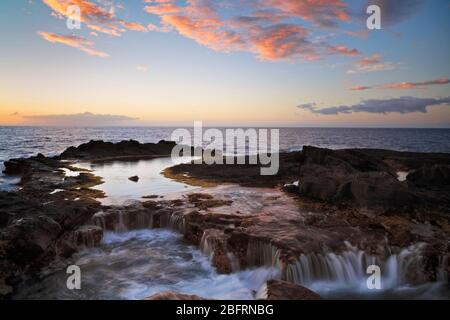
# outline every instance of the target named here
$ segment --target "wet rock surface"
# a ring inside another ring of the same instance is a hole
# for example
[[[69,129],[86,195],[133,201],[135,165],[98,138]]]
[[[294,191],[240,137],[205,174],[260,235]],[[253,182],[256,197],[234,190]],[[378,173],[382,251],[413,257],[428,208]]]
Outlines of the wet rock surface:
[[[427,244],[422,248],[424,271],[429,279],[436,279],[442,261],[448,259],[450,209],[445,171],[450,160],[450,155],[405,153],[382,150],[331,150],[305,146],[303,152],[282,157],[281,169],[289,158],[287,168],[269,182],[246,167],[238,168],[227,166],[223,170],[205,165],[184,164],[168,169],[168,175],[189,183],[189,178],[197,185],[206,180],[207,186],[233,182],[246,187],[251,180],[251,185],[260,187],[246,200],[254,201],[266,193],[270,194],[262,202],[265,206],[246,212],[232,204],[207,212],[196,210],[185,215],[185,237],[193,243],[199,244],[206,233],[210,242],[208,249],[216,252],[211,261],[223,273],[232,270],[231,259],[225,259],[232,253],[242,267],[265,264],[277,264],[283,270],[294,263],[299,256],[310,253],[345,252],[348,242],[369,254],[385,259],[394,251],[419,243]],[[396,174],[401,170],[409,172],[407,181],[399,181]],[[279,186],[287,194],[269,192],[266,187]],[[227,195],[226,188],[221,188],[217,193],[220,199]],[[244,172],[253,175],[240,184]],[[252,257],[249,251],[260,252]],[[433,170],[434,174],[425,172]]]
[[[314,292],[304,287],[283,281],[277,280],[269,280],[265,285],[260,291],[262,291],[263,298],[269,300],[322,300],[321,296]]]

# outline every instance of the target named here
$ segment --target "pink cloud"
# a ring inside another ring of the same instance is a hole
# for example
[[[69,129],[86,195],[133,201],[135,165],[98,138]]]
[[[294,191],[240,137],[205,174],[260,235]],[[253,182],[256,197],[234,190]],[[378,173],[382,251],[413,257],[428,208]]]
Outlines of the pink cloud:
[[[252,0],[247,3],[253,11],[245,15],[230,16],[225,18],[218,14],[218,3],[212,1],[198,0],[185,0],[184,3],[169,1],[146,1],[149,5],[145,6],[145,11],[159,17],[161,26],[152,25],[151,30],[164,31],[172,29],[180,34],[212,49],[223,51],[245,51],[255,53],[258,58],[265,60],[318,60],[324,55],[338,54],[351,57],[361,54],[357,49],[347,47],[343,45],[333,46],[325,42],[317,43],[309,39],[311,31],[304,26],[291,22],[283,24],[284,20],[295,18],[306,20],[318,25],[331,25],[338,21],[347,21],[346,6],[341,0],[312,0],[304,1]],[[233,8],[230,4],[227,9]]]
[[[338,54],[346,56],[350,56],[350,57],[354,56],[358,56],[360,53],[357,49],[353,48],[354,49],[347,48],[347,47],[343,45],[339,45],[337,46],[329,46],[329,52],[332,54]]]
[[[450,78],[440,78],[436,79],[427,81],[417,82],[406,82],[392,83],[370,86],[355,86],[349,89],[356,91],[374,89],[389,89],[400,90],[420,88],[425,88],[429,86],[450,84]]]
[[[292,25],[276,25],[264,28],[254,28],[251,37],[251,44],[254,48],[259,58],[265,60],[275,60],[300,57],[305,60],[315,60],[319,58],[319,54],[313,45],[307,39],[309,33],[308,30],[300,26],[290,24]]]
[[[347,10],[347,4],[341,0],[261,0],[261,3],[277,9],[285,13],[313,23],[320,26],[327,26],[325,27],[335,26],[338,21],[349,21],[349,16]]]
[[[354,67],[347,71],[347,74],[351,74],[366,73],[374,72],[387,71],[395,69],[397,65],[395,63],[382,61],[382,58],[380,54],[373,54],[372,56],[368,56],[356,61],[353,63]]]

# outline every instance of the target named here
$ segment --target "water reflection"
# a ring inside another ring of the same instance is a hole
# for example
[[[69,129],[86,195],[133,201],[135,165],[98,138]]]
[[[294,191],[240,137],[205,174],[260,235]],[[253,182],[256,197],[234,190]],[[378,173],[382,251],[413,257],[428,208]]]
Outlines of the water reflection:
[[[94,174],[103,178],[104,183],[93,188],[106,192],[107,198],[101,200],[104,205],[117,205],[122,204],[128,200],[142,200],[142,196],[154,195],[163,196],[169,194],[191,189],[194,188],[187,185],[167,178],[162,175],[162,171],[167,168],[182,163],[190,162],[192,158],[186,157],[173,160],[170,157],[160,158],[131,161],[126,161],[122,160],[118,161],[101,162],[83,163],[77,164],[78,167],[93,170]],[[128,179],[133,176],[138,176],[139,180],[136,183]]]

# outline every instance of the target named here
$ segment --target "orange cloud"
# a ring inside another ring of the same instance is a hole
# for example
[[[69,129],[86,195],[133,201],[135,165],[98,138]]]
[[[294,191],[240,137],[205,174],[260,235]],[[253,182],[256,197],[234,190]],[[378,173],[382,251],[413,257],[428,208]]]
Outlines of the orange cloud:
[[[259,58],[266,60],[274,60],[300,57],[306,60],[314,60],[319,58],[319,55],[313,45],[306,39],[309,33],[308,30],[300,26],[291,24],[289,25],[276,25],[265,28],[255,28],[251,37],[251,43],[255,48]]]
[[[400,90],[420,88],[425,88],[429,86],[438,85],[444,85],[450,83],[450,78],[440,78],[438,79],[420,82],[409,82],[391,83],[379,85],[371,86],[356,86],[349,89],[352,90],[357,90],[355,91],[374,89],[389,89]]]
[[[172,1],[150,1],[145,2],[152,4],[145,7],[146,12],[159,16],[162,26],[151,25],[151,29],[160,31],[175,30],[180,34],[212,49],[229,52],[238,50],[256,53],[258,58],[265,60],[294,59],[315,60],[326,54],[339,54],[347,56],[355,56],[361,53],[356,49],[348,48],[343,45],[333,46],[323,42],[314,42],[309,39],[310,31],[305,27],[291,22],[283,23],[284,19],[300,18],[322,25],[331,25],[333,20],[347,21],[346,6],[339,0],[278,1],[274,0],[259,0],[259,8],[250,6],[256,10],[244,16],[233,16],[226,18],[219,16],[216,2],[201,0],[185,0],[184,5],[180,5]]]
[[[126,28],[133,31],[142,32],[147,32],[149,31],[146,26],[143,25],[138,23],[132,22],[127,22],[123,20],[120,20],[120,24],[124,26]]]
[[[44,32],[41,31],[37,34],[43,38],[43,39],[52,43],[59,43],[64,44],[68,46],[76,48],[89,55],[94,56],[100,57],[104,58],[110,56],[106,53],[92,48],[93,42],[85,38],[79,36],[71,35],[64,35],[52,33]]]
[[[119,21],[115,15],[115,10],[120,7],[111,4],[107,6],[101,6],[93,2],[85,0],[43,0],[44,3],[52,9],[54,13],[58,16],[68,17],[68,8],[73,5],[78,6],[81,14],[80,17],[81,22],[85,23],[89,29],[113,36],[119,36],[126,30],[119,26],[121,25],[129,30],[143,32],[148,31],[146,27],[138,23],[125,21],[121,19]]]
[[[338,21],[349,21],[349,16],[347,12],[347,4],[340,0],[262,0],[263,4],[273,7],[285,13],[311,22],[317,25],[328,27],[335,26]]]
[[[85,0],[43,0],[43,2],[53,10],[57,14],[63,16],[68,17],[68,8],[73,5],[80,7],[80,21],[89,25],[88,27],[97,31],[109,34],[117,35],[118,31],[118,27],[113,24],[115,17],[113,8],[106,9],[92,2]]]
[[[145,6],[144,9],[147,13],[158,15],[172,14],[180,12],[181,8],[174,4],[170,3],[161,3],[163,4],[149,6]]]
[[[106,28],[102,26],[99,25],[87,24],[87,27],[92,30],[113,36],[119,37],[122,34],[115,28]]]
[[[239,49],[243,43],[240,35],[229,31],[225,31],[218,28],[214,25],[209,24],[210,21],[192,19],[186,16],[175,16],[167,15],[162,17],[162,22],[173,27],[180,33],[180,34],[192,39],[203,45],[207,46],[215,50],[229,51]]]

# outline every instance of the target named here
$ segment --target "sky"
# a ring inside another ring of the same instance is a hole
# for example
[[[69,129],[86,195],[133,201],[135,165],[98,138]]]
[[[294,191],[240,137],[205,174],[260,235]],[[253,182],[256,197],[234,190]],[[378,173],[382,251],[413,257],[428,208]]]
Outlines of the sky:
[[[0,5],[0,125],[129,126],[184,126],[199,121],[211,126],[274,126],[354,127],[450,127],[450,0],[158,0],[135,0],[123,1],[101,0],[1,0]],[[377,5],[381,10],[381,30],[368,30],[366,23],[369,16],[365,11],[369,5]],[[74,24],[73,8],[80,8],[80,28],[68,28]]]

